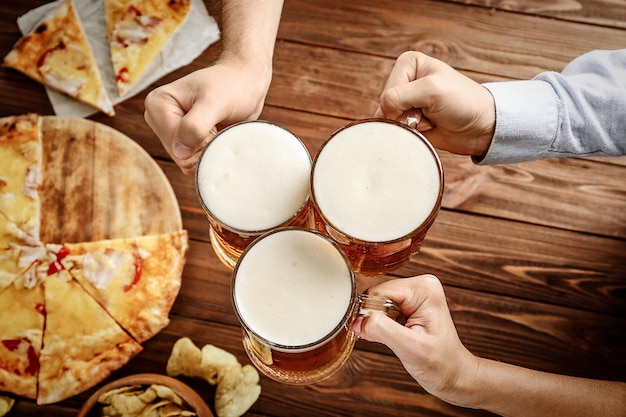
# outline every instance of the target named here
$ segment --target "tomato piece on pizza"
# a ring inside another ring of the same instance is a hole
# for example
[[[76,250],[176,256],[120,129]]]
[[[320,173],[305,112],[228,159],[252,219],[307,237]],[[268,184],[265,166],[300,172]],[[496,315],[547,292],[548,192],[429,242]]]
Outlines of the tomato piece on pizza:
[[[46,321],[43,339],[43,347],[40,355],[38,381],[39,390],[37,400],[37,404],[48,404],[60,401],[82,392],[107,378],[111,372],[126,364],[132,357],[141,351],[142,347],[127,334],[90,295],[85,292],[66,270],[53,268],[51,263],[45,270],[44,292],[46,315]]]
[[[65,0],[45,15],[41,21],[28,33],[21,37],[4,59],[4,64],[21,72],[44,85],[90,105],[111,116],[115,114],[112,103],[107,93],[101,74],[79,17],[71,0]]]
[[[60,262],[92,297],[127,331],[140,343],[152,337],[169,324],[169,312],[180,289],[182,270],[184,266],[187,247],[187,231],[180,231],[157,235],[150,235],[133,238],[105,240],[92,242],[65,244],[60,248],[64,253]]]
[[[111,57],[116,77],[116,83],[121,96],[125,95],[128,91],[138,80],[166,43],[183,23],[191,9],[191,0],[147,1],[123,0],[105,0],[105,18],[107,26]]]
[[[17,395],[33,399],[37,398],[37,381],[45,318],[43,286],[39,284],[32,288],[26,288],[19,279],[0,293],[0,392],[10,392]]]

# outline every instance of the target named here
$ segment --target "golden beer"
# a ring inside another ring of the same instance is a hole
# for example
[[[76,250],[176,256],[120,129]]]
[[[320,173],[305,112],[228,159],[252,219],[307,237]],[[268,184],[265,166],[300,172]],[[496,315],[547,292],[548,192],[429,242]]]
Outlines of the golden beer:
[[[318,382],[332,375],[341,368],[348,359],[354,347],[356,336],[351,326],[357,314],[368,314],[371,310],[382,311],[396,320],[401,311],[395,304],[387,300],[357,294],[355,277],[348,260],[335,242],[320,233],[309,229],[289,227],[271,231],[253,242],[239,260],[235,268],[232,286],[232,297],[236,314],[243,328],[243,342],[245,350],[253,364],[263,373],[274,380],[290,384],[306,384]]]
[[[311,180],[311,191],[314,208],[315,228],[337,242],[350,260],[355,272],[365,276],[384,274],[396,269],[408,262],[419,250],[426,234],[438,214],[443,193],[443,170],[438,155],[430,143],[416,130],[398,122],[380,119],[369,119],[352,123],[336,131],[322,146],[314,159]]]
[[[309,185],[311,158],[305,146],[293,133],[278,125],[264,121],[252,121],[234,124],[220,132],[202,152],[196,171],[196,188],[199,199],[209,221],[211,243],[219,259],[232,269],[240,255],[251,242],[262,234],[274,228],[290,225],[304,226],[309,225]]]

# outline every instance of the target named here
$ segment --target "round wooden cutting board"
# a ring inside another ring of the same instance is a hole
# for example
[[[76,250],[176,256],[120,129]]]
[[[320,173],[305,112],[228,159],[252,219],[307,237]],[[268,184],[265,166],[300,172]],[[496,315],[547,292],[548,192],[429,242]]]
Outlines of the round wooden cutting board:
[[[120,132],[105,125],[85,119],[45,116],[42,122],[43,164],[42,186],[40,191],[41,203],[41,241],[45,243],[69,243],[138,236],[171,232],[182,229],[182,221],[179,206],[171,185],[161,169],[148,153],[135,142]]]

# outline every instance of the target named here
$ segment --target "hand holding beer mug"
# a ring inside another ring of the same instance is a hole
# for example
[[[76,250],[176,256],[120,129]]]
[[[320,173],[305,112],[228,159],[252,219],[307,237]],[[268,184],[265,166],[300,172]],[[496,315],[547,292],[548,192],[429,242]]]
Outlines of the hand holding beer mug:
[[[309,222],[309,185],[311,165],[311,158],[304,144],[293,134],[283,127],[264,121],[250,121],[235,124],[221,131],[202,152],[196,171],[196,188],[200,202],[207,215],[210,225],[210,239],[217,256],[224,264],[232,269],[243,251],[255,239],[271,229],[289,225],[306,226]]]
[[[357,338],[352,328],[352,323],[358,314],[368,314],[372,311],[382,311],[395,319],[402,319],[401,311],[392,301],[357,294],[355,277],[349,262],[337,244],[317,231],[294,227],[286,227],[269,232],[253,242],[240,258],[235,268],[232,286],[232,297],[236,314],[244,330],[243,342],[245,350],[253,364],[265,375],[277,381],[292,384],[308,384],[318,382],[332,375],[341,368],[350,356]]]
[[[444,186],[443,171],[439,157],[431,144],[416,130],[398,122],[381,119],[369,119],[351,123],[337,130],[321,147],[314,159],[311,180],[311,195],[313,203],[316,229],[335,240],[351,261],[355,273],[365,276],[373,276],[387,273],[405,264],[419,251],[427,231],[433,223],[440,209]]]

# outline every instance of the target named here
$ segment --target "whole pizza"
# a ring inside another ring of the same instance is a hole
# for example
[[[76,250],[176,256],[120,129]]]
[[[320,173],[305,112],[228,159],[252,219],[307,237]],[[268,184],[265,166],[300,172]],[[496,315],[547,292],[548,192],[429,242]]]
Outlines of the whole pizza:
[[[74,243],[40,241],[41,203],[39,193],[45,171],[42,166],[41,119],[37,114],[0,118],[0,390],[36,400],[38,404],[47,404],[60,401],[92,387],[127,362],[142,349],[140,344],[155,335],[169,323],[168,314],[179,291],[187,246],[187,234],[185,230],[127,238]]]

